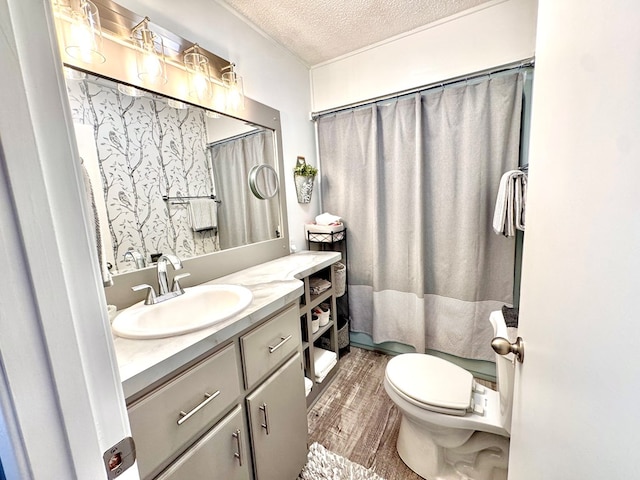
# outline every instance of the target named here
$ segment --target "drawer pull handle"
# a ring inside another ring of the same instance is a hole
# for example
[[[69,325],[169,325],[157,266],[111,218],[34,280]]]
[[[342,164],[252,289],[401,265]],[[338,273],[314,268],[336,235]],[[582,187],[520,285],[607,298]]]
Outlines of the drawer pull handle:
[[[277,344],[274,346],[270,346],[268,347],[269,351],[269,353],[273,353],[274,352],[278,349],[285,343],[292,338],[292,335],[288,335],[287,337],[281,337],[281,341]]]
[[[239,467],[243,465],[242,459],[241,438],[240,439],[241,433],[242,432],[238,429],[231,435],[236,439],[237,443],[237,447],[238,451],[234,453],[234,457],[238,459],[239,463]]]
[[[212,394],[206,393],[204,394],[205,398],[202,402],[190,411],[188,413],[180,410],[180,417],[177,421],[177,425],[181,425],[185,422],[214,399],[222,393],[219,390]]]
[[[267,435],[269,435],[270,431],[268,417],[267,405],[268,404],[264,403],[258,408],[263,412],[264,416],[264,423],[261,424],[261,427],[265,429]]]

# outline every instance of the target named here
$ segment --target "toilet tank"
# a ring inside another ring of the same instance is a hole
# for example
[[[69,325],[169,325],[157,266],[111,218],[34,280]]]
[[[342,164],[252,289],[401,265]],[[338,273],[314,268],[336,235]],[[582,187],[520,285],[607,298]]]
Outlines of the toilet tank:
[[[506,430],[510,433],[511,429],[511,422],[515,374],[514,355],[510,353],[507,355],[495,355],[497,384],[500,400],[500,407],[501,423]],[[514,336],[515,332],[510,332],[507,328],[503,315],[501,311],[495,311],[490,314],[490,321],[493,327],[495,337],[502,337],[507,339],[511,342],[515,341]]]

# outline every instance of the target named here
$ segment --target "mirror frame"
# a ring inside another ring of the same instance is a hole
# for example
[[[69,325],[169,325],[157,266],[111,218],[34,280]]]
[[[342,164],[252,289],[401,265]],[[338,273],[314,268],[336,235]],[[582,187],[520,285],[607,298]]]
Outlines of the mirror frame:
[[[116,36],[122,32],[109,32],[103,39],[103,52],[107,61],[97,65],[88,65],[69,56],[64,49],[61,20],[57,20],[56,24],[60,54],[63,64],[70,67],[181,101],[272,130],[275,135],[275,154],[279,172],[279,184],[278,199],[281,215],[280,238],[228,249],[183,260],[184,271],[192,274],[181,282],[186,286],[196,285],[262,263],[284,256],[289,255],[289,237],[285,190],[282,178],[284,171],[281,122],[279,111],[245,96],[245,109],[238,113],[225,108],[215,108],[214,100],[223,87],[214,83],[214,96],[207,101],[199,102],[188,96],[187,88],[188,82],[186,71],[176,62],[167,62],[167,73],[169,80],[166,84],[151,88],[139,79],[131,65],[136,65],[135,51]],[[155,266],[115,275],[113,287],[104,288],[108,304],[116,305],[119,310],[144,299],[144,293],[134,293],[130,287],[144,283],[157,285]],[[109,0],[98,0],[93,2],[98,6],[100,13],[113,16],[115,12],[122,17],[117,20],[121,24],[137,24],[143,17],[132,12]],[[213,66],[224,65],[231,63],[201,48],[213,61]],[[185,40],[158,27],[178,45],[190,45]]]

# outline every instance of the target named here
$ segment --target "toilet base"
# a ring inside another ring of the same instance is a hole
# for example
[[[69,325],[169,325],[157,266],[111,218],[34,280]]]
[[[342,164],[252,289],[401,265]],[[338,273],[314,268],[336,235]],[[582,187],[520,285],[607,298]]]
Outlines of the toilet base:
[[[494,434],[466,430],[446,429],[436,426],[427,426],[423,423],[418,423],[403,414],[397,444],[397,451],[404,463],[413,471],[427,480],[507,480],[509,439]],[[437,445],[436,439],[441,443]]]

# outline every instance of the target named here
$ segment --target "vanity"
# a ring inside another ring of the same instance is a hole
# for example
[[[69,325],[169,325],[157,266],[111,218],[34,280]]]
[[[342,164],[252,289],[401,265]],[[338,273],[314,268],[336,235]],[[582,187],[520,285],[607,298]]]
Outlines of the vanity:
[[[217,472],[214,478],[235,479],[295,479],[306,461],[308,442],[304,380],[305,364],[308,360],[309,344],[302,338],[300,300],[308,294],[308,279],[327,270],[340,259],[340,252],[301,252],[264,263],[211,281],[208,285],[227,284],[240,285],[250,289],[254,297],[248,307],[236,316],[203,330],[167,338],[138,340],[114,337],[114,343],[136,448],[141,478],[169,480],[207,478],[201,472]]]

